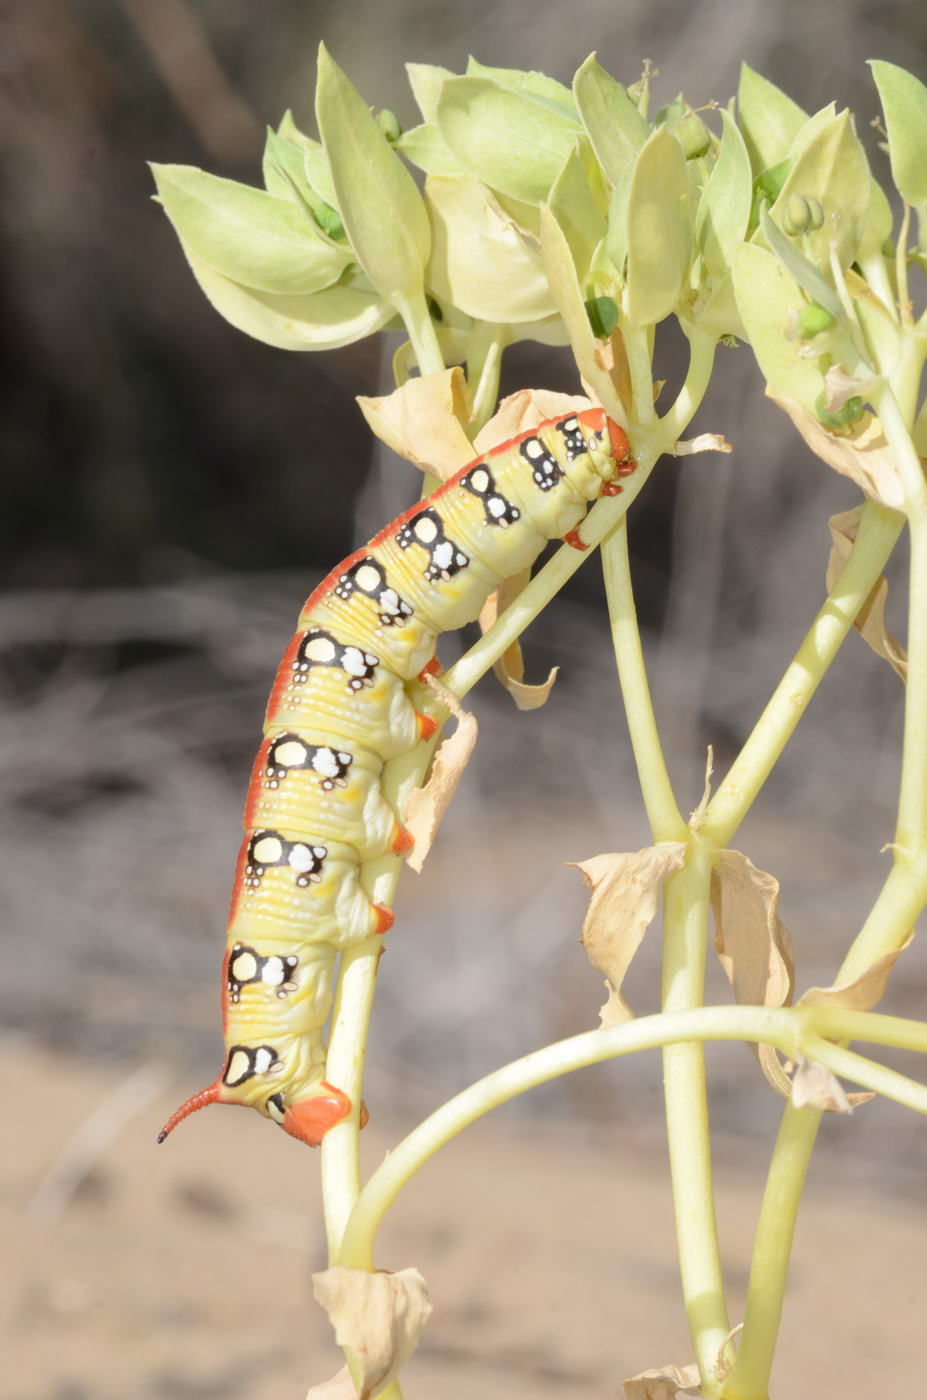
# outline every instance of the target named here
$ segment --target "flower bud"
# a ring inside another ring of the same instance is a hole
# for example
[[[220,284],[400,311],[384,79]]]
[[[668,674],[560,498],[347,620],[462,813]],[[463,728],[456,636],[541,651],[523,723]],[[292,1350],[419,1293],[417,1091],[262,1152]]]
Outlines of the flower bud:
[[[858,396],[853,396],[838,410],[830,411],[825,408],[827,397],[826,391],[822,391],[815,401],[815,412],[822,425],[833,430],[843,429],[849,427],[861,417],[864,410],[864,403],[862,398]]]
[[[809,340],[829,329],[835,324],[835,319],[831,313],[817,303],[812,302],[804,305],[801,309],[798,318],[799,339]]]
[[[395,114],[390,109],[382,109],[377,115],[376,120],[387,141],[394,144],[402,134],[402,128]]]
[[[815,197],[793,193],[789,197],[782,212],[781,227],[788,236],[795,236],[813,231],[821,227],[824,220],[823,204]]]
[[[673,128],[673,133],[680,145],[687,160],[698,159],[707,153],[711,145],[711,133],[705,124],[695,112],[690,112]]]

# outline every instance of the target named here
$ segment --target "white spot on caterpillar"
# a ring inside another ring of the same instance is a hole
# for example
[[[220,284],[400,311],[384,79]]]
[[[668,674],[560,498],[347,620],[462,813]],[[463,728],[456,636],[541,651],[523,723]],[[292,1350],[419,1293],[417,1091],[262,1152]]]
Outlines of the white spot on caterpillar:
[[[398,594],[394,588],[385,588],[380,595],[379,600],[381,606],[386,613],[393,615],[398,615],[400,611],[400,600]]]
[[[258,1074],[264,1074],[269,1070],[274,1062],[274,1054],[268,1047],[262,1046],[257,1049],[254,1055],[254,1072]]]
[[[285,767],[298,767],[302,765],[306,756],[305,746],[299,740],[290,740],[285,743],[278,745],[274,750],[274,761],[277,765]]]
[[[302,843],[294,843],[288,858],[289,865],[296,870],[305,872],[311,869],[314,863],[312,853],[309,847]]]
[[[470,477],[470,482],[473,488],[476,492],[481,494],[487,490],[489,486],[490,479],[488,471],[484,468],[477,468],[472,473]]]
[[[257,971],[257,960],[249,950],[234,956],[230,968],[231,976],[237,981],[241,983],[249,982],[255,975]]]
[[[279,838],[269,836],[259,839],[254,845],[252,854],[256,862],[262,865],[272,865],[277,863],[282,855],[282,845]]]
[[[414,528],[414,532],[417,539],[424,544],[428,544],[435,540],[438,534],[438,528],[434,521],[429,517],[425,516],[418,519],[415,523]]]
[[[271,956],[266,959],[262,974],[262,981],[269,986],[280,986],[286,978],[286,971],[283,958],[279,956]]]
[[[445,540],[435,546],[432,554],[432,558],[435,565],[441,569],[446,569],[454,560],[454,548],[451,541]]]
[[[246,1051],[238,1049],[231,1056],[224,1078],[226,1084],[232,1085],[249,1077],[250,1071],[250,1060]]]
[[[303,649],[304,655],[308,660],[323,664],[331,663],[335,658],[336,652],[334,644],[328,637],[316,637],[307,643]]]
[[[336,754],[333,749],[325,747],[319,747],[316,752],[312,761],[313,770],[323,776],[331,778],[339,776],[342,766],[338,759],[344,756]],[[351,756],[348,756],[348,761],[351,762]]]
[[[358,587],[367,592],[375,592],[381,583],[380,575],[377,569],[371,564],[365,564],[359,567],[355,575],[355,581]]]
[[[524,445],[524,452],[529,459],[535,460],[546,455],[544,447],[537,438],[527,440]]]

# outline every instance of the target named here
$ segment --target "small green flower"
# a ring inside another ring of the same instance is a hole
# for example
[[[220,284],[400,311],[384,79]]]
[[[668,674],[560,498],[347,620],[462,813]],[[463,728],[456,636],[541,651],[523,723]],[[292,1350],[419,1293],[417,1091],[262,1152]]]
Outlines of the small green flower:
[[[830,429],[837,430],[849,427],[861,417],[864,410],[864,403],[862,398],[858,396],[850,397],[840,409],[833,411],[826,410],[827,395],[826,391],[822,391],[815,401],[815,412],[822,425]]]
[[[711,147],[711,134],[707,126],[695,112],[690,112],[675,125],[673,132],[682,149],[687,161],[697,159],[705,155]]]
[[[793,193],[787,197],[781,219],[781,227],[786,234],[793,237],[820,229],[824,221],[824,213],[822,204],[816,197]]]
[[[823,307],[816,303],[812,302],[802,307],[798,320],[799,337],[803,340],[808,340],[830,329],[835,323],[835,318]]]
[[[399,140],[403,132],[397,116],[390,109],[382,109],[377,115],[376,119],[381,130],[389,143],[392,144]]]

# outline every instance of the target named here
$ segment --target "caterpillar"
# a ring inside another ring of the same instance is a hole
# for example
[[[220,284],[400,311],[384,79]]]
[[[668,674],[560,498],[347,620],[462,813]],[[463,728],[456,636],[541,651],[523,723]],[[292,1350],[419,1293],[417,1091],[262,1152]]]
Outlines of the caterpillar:
[[[383,764],[434,733],[437,721],[414,709],[405,683],[436,668],[436,636],[473,620],[498,582],[531,565],[548,541],[558,537],[585,549],[577,528],[595,497],[621,492],[620,479],[636,469],[625,433],[599,408],[545,421],[469,463],[330,572],[307,600],[273,685],[246,801],[242,842],[232,893],[222,977],[222,1011],[226,1059],[217,1079],[174,1111],[159,1136],[159,1143],[190,1113],[215,1102],[254,1107],[294,1137],[314,1147],[353,1107],[347,1095],[326,1080],[322,1029],[330,1009],[336,953],[392,927],[393,913],[368,901],[359,878],[364,863],[388,850],[407,851],[412,842],[379,787]]]

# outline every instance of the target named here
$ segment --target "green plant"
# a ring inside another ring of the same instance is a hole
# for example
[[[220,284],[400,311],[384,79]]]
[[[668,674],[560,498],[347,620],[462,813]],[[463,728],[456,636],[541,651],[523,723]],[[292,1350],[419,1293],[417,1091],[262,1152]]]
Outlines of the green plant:
[[[333,348],[382,329],[406,332],[394,358],[395,394],[361,402],[373,430],[413,461],[441,467],[494,419],[503,351],[521,338],[570,347],[587,390],[628,432],[639,467],[621,495],[596,503],[583,526],[583,540],[600,547],[618,672],[652,840],[636,854],[597,856],[581,866],[592,891],[583,942],[611,986],[599,1029],[535,1052],[469,1087],[417,1127],[361,1185],[355,1123],[338,1124],[322,1143],[322,1182],[332,1268],[318,1282],[363,1393],[399,1394],[395,1373],[414,1347],[428,1311],[418,1278],[372,1274],[377,1227],[393,1200],[429,1155],[470,1122],[526,1088],[600,1060],[659,1045],[665,1056],[666,1111],[682,1281],[696,1368],[628,1384],[628,1395],[656,1394],[657,1381],[717,1400],[765,1400],[802,1185],[822,1112],[851,1106],[837,1076],[927,1113],[927,1088],[846,1047],[849,1040],[927,1051],[927,1025],[871,1012],[927,898],[927,480],[927,413],[921,391],[927,316],[912,309],[908,270],[927,266],[927,89],[902,68],[874,63],[901,223],[871,172],[851,116],[830,104],[811,116],[747,66],[731,109],[696,114],[681,97],[649,116],[649,74],[627,90],[589,56],[568,87],[543,75],[471,63],[465,76],[421,64],[408,68],[422,123],[403,133],[390,112],[375,117],[323,47],[317,89],[318,141],[302,133],[289,113],[267,138],[262,191],[184,167],[154,166],[159,196],[205,295],[232,325],[271,345],[294,350]],[[728,448],[721,438],[680,442],[708,386],[718,344],[749,343],[771,394],[818,457],[859,484],[864,503],[836,520],[827,597],[731,769],[686,821],[667,774],[649,695],[628,566],[626,512],[663,453]],[[853,624],[907,681],[902,767],[891,871],[829,988],[811,988],[792,1006],[792,956],[777,914],[778,884],[729,846]],[[745,1319],[736,1344],[726,1308],[715,1221],[702,1043],[719,1038],[753,1042],[766,1078],[789,1100],[773,1156],[756,1240]],[[452,703],[503,657],[586,556],[564,546],[520,591],[443,681]],[[344,953],[328,1052],[328,1075],[357,1102],[380,942],[375,939]],[[664,929],[662,1014],[635,1020],[620,993],[624,973],[661,899]],[[908,655],[885,632],[883,567],[906,524],[911,546]],[[652,365],[657,326],[675,317],[689,345],[689,368],[668,409],[656,411]],[[427,744],[387,766],[386,793],[400,812],[423,780],[432,749]],[[710,912],[738,1006],[703,1006]],[[390,855],[368,865],[370,897],[391,905],[400,861]],[[421,192],[406,162],[427,175]]]

